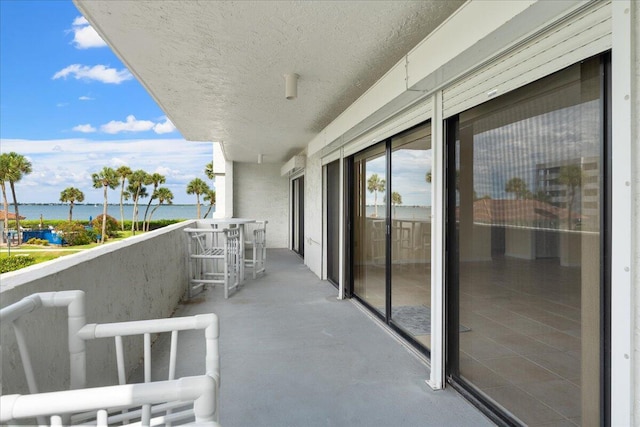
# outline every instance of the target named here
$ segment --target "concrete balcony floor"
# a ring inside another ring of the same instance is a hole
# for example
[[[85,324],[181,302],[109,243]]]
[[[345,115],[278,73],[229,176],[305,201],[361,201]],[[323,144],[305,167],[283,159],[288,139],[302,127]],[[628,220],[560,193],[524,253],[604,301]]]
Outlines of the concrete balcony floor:
[[[209,288],[191,301],[178,306],[175,317],[211,312],[217,313],[220,320],[221,385],[220,420],[223,426],[472,426],[493,425],[488,419],[452,389],[433,392],[424,381],[430,376],[426,365],[349,300],[336,300],[337,291],[332,285],[317,278],[294,252],[282,249],[268,250],[267,274],[253,280],[249,269],[245,284],[225,301],[221,287]],[[187,338],[178,344],[183,357],[177,375],[201,374],[201,349]],[[168,342],[160,338],[154,345],[153,353],[160,359],[167,357]],[[154,359],[155,367],[163,364]]]

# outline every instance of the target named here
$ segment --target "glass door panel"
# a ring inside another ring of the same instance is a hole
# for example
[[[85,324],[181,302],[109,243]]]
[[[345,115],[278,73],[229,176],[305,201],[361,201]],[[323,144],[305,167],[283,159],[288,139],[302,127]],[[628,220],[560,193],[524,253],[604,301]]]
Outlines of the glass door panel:
[[[340,236],[339,232],[340,222],[340,161],[337,160],[326,165],[327,213],[327,277],[330,282],[338,287],[340,280],[339,274],[340,264]]]
[[[523,423],[531,425],[599,425],[601,417],[601,344],[602,237],[601,228],[604,173],[602,78],[600,60],[596,58],[576,65],[460,114],[456,136],[447,142],[455,145],[455,158],[451,160],[449,192],[451,225],[453,262],[452,277],[458,280],[452,298],[457,319],[450,321],[455,365],[449,369],[452,376],[491,405],[505,409]]]
[[[293,179],[292,184],[292,247],[293,251],[304,257],[304,177]]]
[[[431,170],[432,158],[430,125],[428,124],[391,138],[391,186],[390,190],[391,210],[391,322],[408,334],[426,348],[430,348],[431,319],[430,307],[431,295]]]
[[[354,159],[353,174],[354,187],[353,192],[353,292],[361,299],[382,315],[386,316],[386,261],[387,253],[386,234],[387,210],[385,204],[387,173],[387,160],[385,144],[380,144],[356,155]]]

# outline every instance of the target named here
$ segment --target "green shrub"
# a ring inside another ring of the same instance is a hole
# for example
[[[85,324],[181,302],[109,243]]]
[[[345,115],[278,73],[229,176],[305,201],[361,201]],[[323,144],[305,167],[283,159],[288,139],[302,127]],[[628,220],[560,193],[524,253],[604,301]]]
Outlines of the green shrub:
[[[106,228],[106,237],[116,237],[119,229],[120,228],[119,223],[113,216],[107,215]],[[102,219],[104,215],[100,214],[91,222],[91,226],[92,226],[96,235],[100,235],[102,232]]]
[[[149,225],[149,231],[157,229],[170,225],[178,223],[184,221],[183,219],[163,219],[159,220],[152,220]]]
[[[85,229],[85,227],[80,223],[75,221],[71,222],[66,221],[58,225],[57,230],[58,233],[68,245],[72,246],[89,244],[96,240],[93,233]]]
[[[16,256],[4,257],[0,258],[0,273],[4,273],[17,270],[26,267],[35,263],[36,261],[34,257],[30,255],[22,255]]]
[[[49,242],[46,239],[32,238],[25,243],[32,245],[36,245],[49,246]]]

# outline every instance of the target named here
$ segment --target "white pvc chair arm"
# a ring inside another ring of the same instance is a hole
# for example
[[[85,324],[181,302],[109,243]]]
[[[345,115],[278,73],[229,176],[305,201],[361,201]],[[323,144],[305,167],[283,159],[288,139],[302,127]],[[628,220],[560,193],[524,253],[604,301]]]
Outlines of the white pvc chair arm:
[[[81,328],[78,334],[82,339],[90,339],[121,336],[137,335],[147,333],[157,333],[186,330],[201,329],[205,329],[210,328],[206,332],[210,334],[210,338],[218,338],[218,318],[214,313],[205,314],[186,317],[156,319],[99,324],[87,324]]]
[[[144,360],[145,382],[151,381],[150,363],[151,343],[150,334],[172,332],[170,359],[170,379],[173,379],[176,364],[177,338],[177,331],[194,330],[204,330],[206,347],[205,364],[206,373],[214,378],[217,384],[220,380],[219,349],[218,345],[219,331],[219,323],[218,316],[212,313],[193,316],[145,320],[100,324],[87,324],[78,331],[78,337],[85,341],[100,338],[116,338],[116,349],[120,382],[124,383],[125,373],[122,358],[121,336],[144,335],[145,339],[144,348],[145,355]]]
[[[187,377],[176,380],[137,384],[111,386],[26,395],[8,395],[0,397],[0,422],[44,416],[50,416],[110,409],[118,409],[143,405],[160,403],[171,401],[194,401],[194,412],[196,424],[205,423],[212,426],[218,425],[215,421],[216,384],[212,378],[206,375]],[[107,425],[101,423],[97,425]]]

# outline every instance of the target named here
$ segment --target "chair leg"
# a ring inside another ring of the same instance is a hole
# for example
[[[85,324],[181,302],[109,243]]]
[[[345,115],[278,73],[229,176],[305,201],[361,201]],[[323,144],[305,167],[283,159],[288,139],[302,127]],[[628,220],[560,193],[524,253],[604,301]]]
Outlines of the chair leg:
[[[253,244],[253,252],[252,261],[253,279],[256,279],[257,274],[257,259],[256,257],[257,253],[257,249],[256,244]]]
[[[225,259],[223,263],[224,265],[224,291],[224,295],[225,299],[228,299],[229,287],[229,278],[230,280],[229,273],[229,268],[228,261]]]

